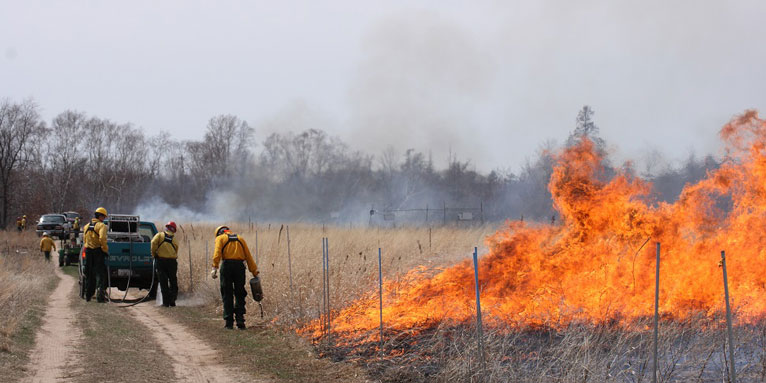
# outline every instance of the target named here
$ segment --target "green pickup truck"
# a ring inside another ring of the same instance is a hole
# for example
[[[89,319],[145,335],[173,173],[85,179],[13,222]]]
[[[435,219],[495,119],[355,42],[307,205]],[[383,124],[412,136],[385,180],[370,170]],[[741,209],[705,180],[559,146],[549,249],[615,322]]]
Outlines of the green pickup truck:
[[[108,234],[107,239],[109,250],[109,256],[107,261],[109,276],[109,287],[115,287],[123,291],[130,287],[135,287],[140,289],[149,290],[149,299],[154,299],[158,282],[157,278],[153,277],[154,267],[151,255],[151,240],[157,232],[156,226],[152,222],[140,221],[139,216],[131,215],[111,215],[104,222],[108,227]],[[80,296],[84,297],[84,266],[87,262],[84,246],[79,251],[80,260]]]

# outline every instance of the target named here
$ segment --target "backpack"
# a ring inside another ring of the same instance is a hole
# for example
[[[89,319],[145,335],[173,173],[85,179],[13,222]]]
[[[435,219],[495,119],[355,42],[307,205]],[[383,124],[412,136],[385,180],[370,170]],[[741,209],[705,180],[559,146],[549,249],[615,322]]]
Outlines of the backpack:
[[[178,252],[177,251],[177,247],[173,242],[173,235],[168,236],[167,233],[163,232],[163,242],[158,246],[158,250],[160,245],[161,246],[163,245],[161,244],[168,243],[173,247],[174,251]]]
[[[240,239],[239,241],[238,235],[234,234],[228,234],[228,239],[227,241],[223,246],[221,250],[221,255],[223,258],[224,251],[227,245],[233,242],[237,242],[241,244]]]

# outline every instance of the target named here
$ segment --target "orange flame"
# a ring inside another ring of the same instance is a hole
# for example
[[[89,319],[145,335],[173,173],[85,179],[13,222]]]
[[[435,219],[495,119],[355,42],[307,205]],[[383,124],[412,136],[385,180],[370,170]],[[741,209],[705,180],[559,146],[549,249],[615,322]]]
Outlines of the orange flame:
[[[723,127],[720,135],[725,144],[727,156],[719,169],[709,172],[704,180],[685,186],[676,204],[652,202],[651,184],[635,177],[623,169],[607,181],[601,157],[588,139],[560,153],[548,186],[563,223],[557,226],[513,222],[487,239],[489,253],[480,258],[479,273],[483,313],[488,323],[516,327],[542,327],[561,328],[577,321],[628,325],[638,318],[652,316],[654,307],[655,250],[652,244],[637,252],[638,248],[649,239],[662,244],[660,311],[663,316],[680,319],[699,313],[711,315],[721,309],[723,296],[722,273],[718,266],[721,250],[726,250],[731,295],[740,320],[751,321],[766,313],[766,190],[766,121],[760,119],[755,111],[748,111]],[[419,268],[409,272],[401,283],[385,282],[383,292],[384,306],[383,315],[386,328],[399,330],[429,328],[442,323],[453,324],[466,323],[475,319],[473,264],[467,261],[437,272]],[[349,337],[362,335],[378,328],[378,297],[376,291],[334,314],[333,331]],[[304,330],[320,336],[318,320]]]

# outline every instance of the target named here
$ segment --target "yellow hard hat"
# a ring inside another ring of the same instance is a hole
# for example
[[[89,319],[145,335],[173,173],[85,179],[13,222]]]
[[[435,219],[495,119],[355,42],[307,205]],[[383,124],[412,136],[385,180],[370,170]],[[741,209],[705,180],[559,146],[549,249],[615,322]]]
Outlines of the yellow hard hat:
[[[95,210],[95,213],[103,214],[104,216],[108,216],[106,208],[100,207]]]
[[[215,231],[215,235],[216,237],[222,234],[224,230],[230,230],[228,226],[223,225],[218,227],[217,227]]]
[[[27,218],[27,216],[25,215],[23,215],[23,218]]]

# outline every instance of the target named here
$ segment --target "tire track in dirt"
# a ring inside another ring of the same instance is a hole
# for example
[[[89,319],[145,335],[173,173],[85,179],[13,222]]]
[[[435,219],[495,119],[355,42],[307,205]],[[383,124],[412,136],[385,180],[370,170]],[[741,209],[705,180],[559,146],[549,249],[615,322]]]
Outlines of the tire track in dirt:
[[[72,291],[75,284],[74,278],[64,274],[56,267],[55,272],[60,280],[57,286],[52,293],[43,318],[43,324],[35,336],[35,345],[30,354],[30,360],[26,370],[33,371],[33,375],[21,380],[25,382],[38,382],[69,381],[71,377],[71,370],[65,367],[76,364],[76,354],[77,344],[81,335],[79,328],[75,324],[75,313],[71,306]]]
[[[128,309],[135,318],[150,329],[153,335],[166,354],[172,356],[175,374],[177,379],[184,382],[267,382],[270,380],[260,380],[246,375],[222,364],[224,358],[222,354],[209,346],[185,327],[174,320],[160,313],[159,308],[148,303],[135,306]]]

